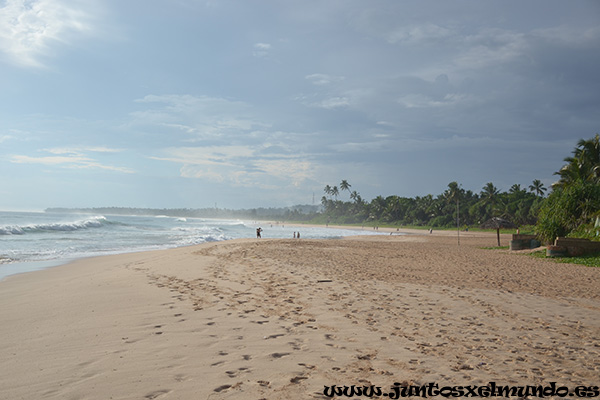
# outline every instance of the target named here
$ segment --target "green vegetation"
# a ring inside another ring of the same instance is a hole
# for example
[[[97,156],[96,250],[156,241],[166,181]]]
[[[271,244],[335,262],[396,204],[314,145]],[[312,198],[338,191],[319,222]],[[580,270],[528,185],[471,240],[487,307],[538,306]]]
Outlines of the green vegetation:
[[[456,228],[458,218],[459,226],[463,229],[474,227],[493,217],[501,217],[509,220],[518,225],[534,225],[537,220],[537,213],[544,200],[542,196],[545,190],[542,183],[538,180],[533,181],[529,192],[517,184],[513,185],[508,192],[501,192],[489,181],[478,194],[464,189],[456,182],[451,182],[442,194],[435,196],[430,194],[422,197],[408,198],[394,195],[386,197],[379,196],[367,203],[357,191],[350,192],[350,186],[345,179],[340,185],[341,191],[349,191],[350,202],[339,200],[340,190],[335,186],[326,185],[324,189],[325,195],[321,200],[323,211],[322,215],[314,217],[310,222],[317,223],[344,224],[357,224],[366,226],[413,227],[430,227],[438,229]]]
[[[587,140],[580,140],[573,152],[573,156],[563,159],[568,163],[555,173],[561,178],[553,187],[553,191],[543,204],[539,211],[537,230],[538,236],[548,243],[552,242],[557,236],[565,236],[585,238],[596,240],[600,240],[600,136],[596,134],[594,138]]]
[[[548,259],[560,263],[569,263],[582,265],[590,267],[600,267],[600,254],[595,254],[576,257],[546,257],[546,251],[537,251],[528,254],[527,256],[532,256],[532,257]]]
[[[550,243],[558,236],[586,238],[600,241],[600,134],[589,140],[579,140],[572,156],[564,159],[567,164],[556,173],[560,180],[553,185],[550,195],[545,199],[546,189],[540,180],[533,180],[527,191],[516,183],[506,192],[501,192],[489,181],[478,194],[464,189],[456,182],[451,182],[442,194],[411,198],[397,196],[377,197],[368,202],[363,199],[357,191],[350,191],[351,185],[344,179],[338,187],[326,185],[321,202],[324,212],[310,220],[315,223],[348,224],[360,224],[365,226],[416,227],[429,227],[439,229],[455,229],[457,224],[463,229],[473,229],[493,217],[503,218],[521,227],[530,226],[520,232],[526,234],[537,234],[545,243]],[[349,192],[350,201],[339,200],[340,192]]]

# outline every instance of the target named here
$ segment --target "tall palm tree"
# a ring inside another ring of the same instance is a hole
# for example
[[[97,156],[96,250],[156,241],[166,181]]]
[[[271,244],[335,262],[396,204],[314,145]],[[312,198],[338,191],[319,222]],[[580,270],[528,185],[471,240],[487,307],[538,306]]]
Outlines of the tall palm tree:
[[[498,200],[499,190],[494,186],[492,182],[488,182],[483,188],[481,195],[482,201],[483,199],[485,203],[494,205],[496,204]]]
[[[339,195],[339,191],[337,186],[333,186],[331,189],[331,195],[335,197],[337,201],[337,196]]]
[[[509,190],[510,193],[515,194],[521,192],[522,189],[521,188],[520,184],[513,184]]]
[[[554,174],[560,176],[559,181],[552,186],[563,187],[577,181],[596,183],[600,183],[600,135],[596,134],[594,138],[587,140],[582,139],[578,141],[577,146],[573,152],[573,156],[564,159],[567,164],[562,167],[563,168]]]
[[[325,194],[327,195],[331,195],[332,189],[330,186],[331,185],[326,185],[324,189]]]
[[[350,189],[351,185],[346,181],[348,180],[342,180],[340,184],[340,190],[343,191],[347,190],[346,191],[350,192]]]
[[[574,152],[575,156],[585,173],[586,180],[592,181],[597,183],[600,178],[600,135],[596,134],[594,138],[588,140],[580,139]]]
[[[534,193],[539,196],[543,196],[546,190],[547,190],[539,179],[535,179],[529,187],[530,192]]]
[[[448,185],[448,189],[444,192],[444,196],[447,200],[449,202],[453,203],[459,200],[463,197],[464,191],[457,182],[450,182]]]
[[[357,203],[361,203],[362,201],[362,199],[360,195],[357,191],[352,191],[349,197]]]

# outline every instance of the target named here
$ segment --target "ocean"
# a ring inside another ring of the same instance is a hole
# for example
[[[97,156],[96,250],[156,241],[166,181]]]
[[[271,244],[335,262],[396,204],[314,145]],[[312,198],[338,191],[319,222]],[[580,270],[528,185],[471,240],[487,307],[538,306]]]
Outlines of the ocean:
[[[293,233],[299,231],[304,239],[333,239],[345,236],[379,234],[371,230],[336,229],[321,227],[302,227],[237,220],[223,220],[158,216],[101,215],[39,212],[0,212],[0,280],[9,275],[41,269],[63,264],[74,259],[103,255],[172,248],[210,242],[229,240],[239,238],[255,238],[258,226],[263,229],[262,238],[293,238]]]

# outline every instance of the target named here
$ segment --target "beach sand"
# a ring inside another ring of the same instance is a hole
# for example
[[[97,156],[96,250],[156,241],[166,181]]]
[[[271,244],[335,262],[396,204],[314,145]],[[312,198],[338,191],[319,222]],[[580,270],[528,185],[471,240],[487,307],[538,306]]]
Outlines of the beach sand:
[[[436,382],[441,386],[484,385],[493,380],[500,385],[544,385],[553,381],[568,387],[600,385],[600,269],[536,259],[506,250],[485,250],[480,247],[496,245],[495,234],[461,233],[460,247],[450,233],[353,237],[340,240],[236,240],[175,249],[92,258],[37,272],[11,276],[0,283],[0,399],[323,399],[324,386],[377,385],[386,390],[395,383],[418,385]]]

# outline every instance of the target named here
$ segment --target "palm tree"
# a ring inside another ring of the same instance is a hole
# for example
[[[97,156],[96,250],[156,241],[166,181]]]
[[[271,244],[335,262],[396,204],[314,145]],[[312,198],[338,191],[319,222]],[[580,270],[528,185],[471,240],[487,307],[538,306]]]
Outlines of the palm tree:
[[[539,179],[535,179],[529,187],[530,192],[531,192],[539,196],[543,196],[546,190],[547,190]]]
[[[594,138],[587,140],[581,139],[578,143],[577,147],[574,152],[576,158],[579,162],[585,174],[585,179],[597,183],[600,179],[600,135],[596,134]]]
[[[332,193],[332,188],[328,185],[326,185],[324,189],[325,194],[327,195],[331,195]]]
[[[350,192],[350,189],[351,185],[346,181],[348,180],[342,180],[340,184],[340,190],[342,191],[346,190],[346,191]]]
[[[596,134],[594,138],[587,140],[582,139],[578,141],[577,146],[573,152],[573,156],[564,159],[567,164],[554,174],[560,176],[559,181],[552,186],[563,187],[577,181],[596,183],[600,183],[600,135]]]
[[[444,192],[444,196],[450,204],[460,200],[463,197],[464,191],[457,182],[450,182],[448,185],[448,189]]]
[[[337,187],[338,186],[333,186],[331,189],[331,193],[330,194],[336,198],[337,201],[337,196],[339,195],[339,191]]]
[[[492,182],[488,182],[483,188],[482,192],[481,193],[481,197],[484,202],[484,203],[494,205],[496,204],[498,200],[499,190],[494,186]]]
[[[520,184],[513,184],[509,190],[510,193],[515,194],[521,192],[522,189],[521,188]]]

